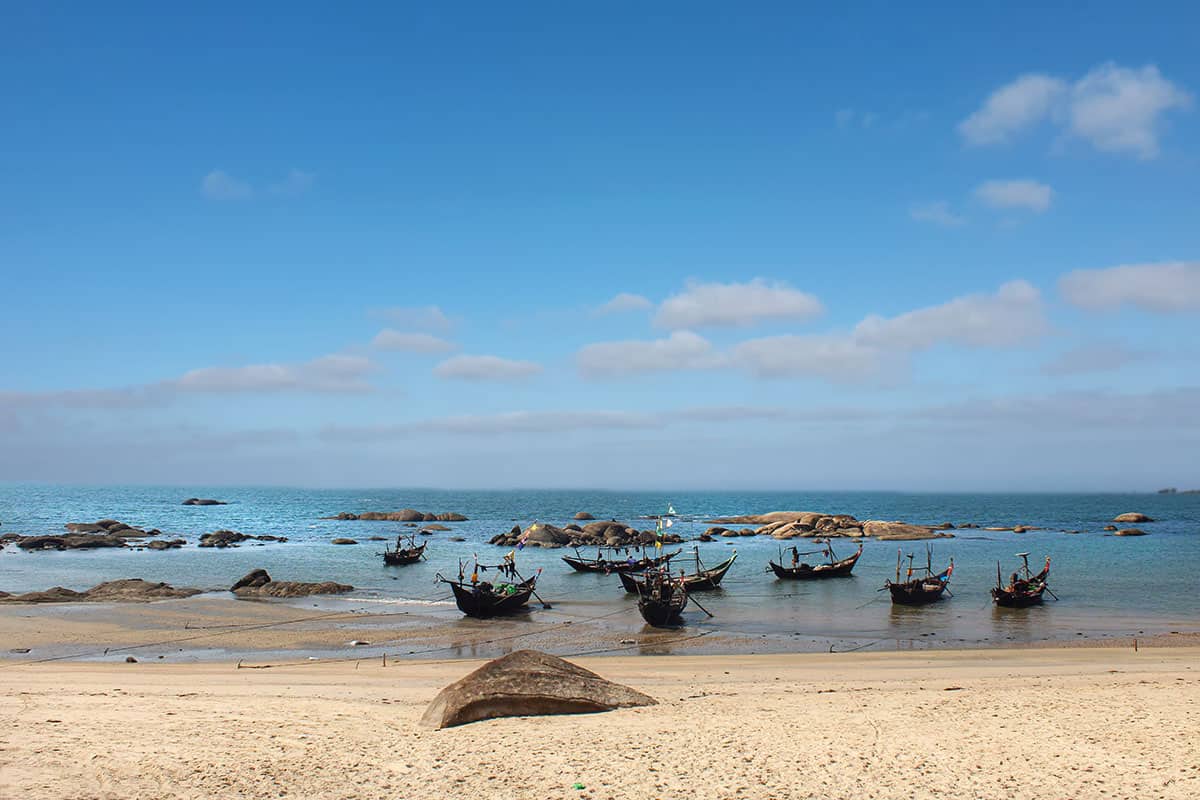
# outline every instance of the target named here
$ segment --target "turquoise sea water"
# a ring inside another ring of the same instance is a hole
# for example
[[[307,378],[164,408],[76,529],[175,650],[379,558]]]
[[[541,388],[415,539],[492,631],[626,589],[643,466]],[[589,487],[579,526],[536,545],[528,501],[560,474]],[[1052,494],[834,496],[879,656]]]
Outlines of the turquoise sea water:
[[[649,528],[654,523],[637,518],[662,513],[670,502],[681,516],[672,531],[690,539],[706,529],[709,517],[782,510],[809,510],[929,524],[972,522],[984,527],[1022,524],[1046,529],[1027,533],[957,530],[955,538],[933,541],[935,566],[954,558],[953,599],[924,609],[893,608],[877,589],[894,570],[898,546],[923,555],[925,542],[888,543],[868,540],[852,579],[783,584],[763,570],[782,543],[761,536],[699,544],[702,559],[713,565],[736,548],[740,557],[719,592],[700,596],[715,618],[692,615],[692,624],[720,632],[764,638],[764,649],[792,649],[796,641],[892,642],[996,643],[1200,629],[1200,495],[1038,494],[913,494],[866,492],[686,492],[359,490],[319,490],[276,488],[79,487],[0,485],[0,532],[59,533],[66,522],[112,518],[188,539],[188,547],[170,551],[111,550],[25,553],[11,546],[0,552],[0,591],[21,592],[59,585],[81,590],[104,580],[131,577],[221,590],[253,568],[265,567],[278,579],[338,581],[355,585],[354,602],[402,603],[446,594],[434,582],[435,573],[454,575],[460,558],[496,563],[505,550],[485,543],[492,535],[535,520],[562,525],[579,510]],[[518,555],[524,573],[542,569],[538,591],[558,609],[592,615],[615,612],[613,626],[640,627],[640,617],[614,577],[573,573],[559,558],[570,551],[528,548]],[[399,523],[319,519],[343,511],[391,511],[406,507],[435,512],[458,511],[471,519],[426,538],[430,561],[402,569],[384,567],[378,554],[384,544],[367,538],[413,532]],[[993,609],[988,596],[999,558],[1006,576],[1016,565],[1017,551],[1031,552],[1031,565],[1053,556],[1051,587],[1062,599],[1028,611]],[[199,534],[221,528],[289,537],[289,542],[222,550],[195,548]],[[1148,537],[1113,537],[1102,530],[1116,514],[1132,511],[1146,513],[1157,521],[1139,525]],[[190,507],[180,504],[189,495],[230,501],[226,506]],[[358,546],[333,546],[329,540],[341,536],[358,539]],[[451,620],[457,613],[448,603],[435,612]],[[850,554],[854,545],[834,540],[839,554]]]

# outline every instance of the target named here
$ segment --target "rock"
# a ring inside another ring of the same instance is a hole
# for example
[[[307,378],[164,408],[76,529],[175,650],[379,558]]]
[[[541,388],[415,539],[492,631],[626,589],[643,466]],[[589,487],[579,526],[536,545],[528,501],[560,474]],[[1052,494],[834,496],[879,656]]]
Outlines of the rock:
[[[778,511],[755,515],[747,515],[719,518],[705,521],[709,524],[743,524],[762,525],[780,522],[802,522],[811,525],[818,519],[827,515],[814,512],[784,511]]]
[[[1178,490],[1172,487],[1173,488],[1165,488],[1157,490],[1157,494],[1176,494]]]
[[[1026,532],[1031,529],[1028,526],[1017,525],[1012,528],[1012,533],[1022,534]]]
[[[124,579],[101,583],[83,592],[78,592],[60,587],[56,587],[40,592],[33,592],[20,595],[11,595],[0,598],[0,602],[19,603],[100,602],[148,602],[156,600],[183,598],[199,594],[201,590],[188,587],[174,587],[165,583],[153,583],[138,579]]]
[[[1113,522],[1120,523],[1143,523],[1152,522],[1155,520],[1144,514],[1133,512],[1129,513],[1124,513],[1117,516],[1113,519]]]
[[[122,537],[105,534],[81,534],[75,534],[21,537],[16,542],[18,548],[26,550],[52,550],[89,549],[107,547],[126,547],[126,542]]]
[[[1130,528],[1118,530],[1113,534],[1116,536],[1143,536],[1147,533],[1137,528]]]
[[[950,522],[945,522],[933,527],[939,529],[946,530],[950,530],[955,529],[955,525]]]
[[[288,541],[287,537],[280,537],[269,535],[248,535],[236,531],[224,530],[219,530],[214,532],[203,534],[198,542],[198,546],[203,548],[214,547],[221,548],[238,546],[240,542],[248,540],[271,541],[284,542]]]
[[[704,531],[703,536],[707,536],[710,538],[717,536],[722,536],[730,529],[720,526],[711,527]]]
[[[239,589],[246,587],[255,588],[259,587],[271,581],[271,578],[265,569],[255,569],[236,582],[230,589],[231,592],[235,592]]]
[[[863,535],[872,537],[882,541],[901,540],[913,540],[937,538],[951,538],[953,534],[942,532],[923,526],[913,525],[901,522],[872,520],[864,522],[862,528]]]
[[[227,504],[226,502],[213,499],[201,498],[189,498],[182,503],[182,505],[189,506],[206,506],[223,505]]]
[[[593,520],[595,519],[593,515],[589,513],[580,511],[576,513],[573,518],[576,520],[583,521]]]
[[[230,591],[241,598],[266,597],[299,597],[317,594],[338,594],[352,591],[354,587],[329,581],[316,583],[283,581],[274,581],[264,569],[256,569],[246,575],[231,587]]]
[[[342,512],[330,517],[321,518],[323,519],[403,522],[407,523],[420,522],[459,522],[469,520],[466,516],[453,512],[446,512],[435,514],[406,508],[395,512],[377,512],[373,511],[358,513]]]
[[[435,728],[444,728],[497,717],[584,713],[592,713],[626,707],[655,705],[655,699],[625,686],[611,682],[590,671],[557,657],[533,650],[520,650],[489,662],[441,691],[432,702],[421,719],[423,725]]]
[[[1109,524],[1111,525],[1106,525],[1104,528],[1105,531],[1110,531],[1110,532],[1118,530],[1117,526],[1113,525]]]
[[[359,543],[356,540],[348,538],[334,538],[331,542],[331,544],[338,545],[355,545]]]
[[[125,663],[138,663],[138,660],[133,656],[127,656],[125,659]]]
[[[979,525],[975,523],[964,523],[959,525],[958,524],[958,528],[963,529],[978,529]]]
[[[151,550],[158,550],[175,549],[183,547],[187,542],[183,539],[176,539],[172,540],[157,540],[147,543],[146,547]]]
[[[438,524],[432,524],[428,525],[425,525],[422,530],[427,531],[448,531],[452,529],[444,525]]]
[[[452,536],[454,537],[450,537],[450,541],[455,542],[464,542],[466,541],[464,537],[460,536]]]
[[[376,536],[368,537],[368,541],[390,541],[389,537]]]

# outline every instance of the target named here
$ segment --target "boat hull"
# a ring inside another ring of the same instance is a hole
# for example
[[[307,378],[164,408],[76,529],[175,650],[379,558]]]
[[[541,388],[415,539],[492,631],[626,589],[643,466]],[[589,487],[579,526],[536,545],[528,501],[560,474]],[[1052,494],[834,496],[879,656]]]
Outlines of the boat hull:
[[[1043,585],[1035,590],[1016,592],[995,588],[991,590],[992,599],[997,606],[1012,608],[1025,608],[1043,603],[1045,586]]]
[[[834,577],[849,577],[862,552],[861,548],[853,555],[830,564],[815,565],[801,564],[794,567],[787,567],[769,560],[769,565],[777,578],[787,580],[816,580]]]
[[[892,602],[896,604],[913,606],[926,605],[941,600],[947,586],[946,582],[933,583],[915,581],[907,583],[895,583],[889,582],[887,586],[891,594]]]
[[[384,562],[386,566],[399,566],[412,564],[421,560],[424,554],[425,544],[417,548],[404,550],[388,550],[383,553]]]
[[[582,559],[577,557],[563,556],[562,560],[578,572],[609,573],[642,572],[665,562],[677,555],[681,551],[677,550],[671,553],[654,558],[644,558],[633,562],[613,560]]]
[[[527,604],[534,590],[535,579],[531,579],[515,585],[515,591],[511,594],[498,594],[481,590],[481,584],[474,585],[448,581],[453,591],[458,608],[463,614],[475,618],[484,619],[511,614],[526,610]]]
[[[732,557],[712,568],[692,575],[684,576],[683,581],[688,591],[708,591],[717,589],[737,557],[736,552]],[[626,592],[632,594],[641,594],[639,586],[644,585],[646,579],[644,575],[627,572],[620,572],[619,577]]]

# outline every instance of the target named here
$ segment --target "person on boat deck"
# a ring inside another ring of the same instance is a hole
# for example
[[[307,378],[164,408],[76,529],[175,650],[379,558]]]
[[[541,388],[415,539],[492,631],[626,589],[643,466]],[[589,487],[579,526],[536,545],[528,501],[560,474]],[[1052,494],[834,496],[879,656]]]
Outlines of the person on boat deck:
[[[792,560],[793,568],[799,564],[799,553],[797,547],[793,546],[791,549],[792,553]]]
[[[1018,588],[1019,576],[1017,572],[1011,573],[1009,588],[1014,590]]]

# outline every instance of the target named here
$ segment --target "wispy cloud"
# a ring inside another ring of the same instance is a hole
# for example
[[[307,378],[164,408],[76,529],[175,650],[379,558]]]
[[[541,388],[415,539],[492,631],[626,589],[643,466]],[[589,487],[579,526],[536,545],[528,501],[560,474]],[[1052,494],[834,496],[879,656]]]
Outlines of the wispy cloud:
[[[957,227],[966,224],[966,219],[959,214],[953,212],[945,200],[912,206],[909,210],[909,216],[914,221],[933,224],[945,227]]]
[[[977,199],[989,206],[1000,209],[1024,209],[1037,213],[1041,213],[1049,209],[1054,192],[1050,186],[1031,179],[1019,179],[1017,180],[989,180],[976,187],[974,194]]]
[[[715,352],[713,345],[705,338],[691,331],[675,331],[666,338],[654,340],[632,340],[596,343],[585,346],[578,353],[576,359],[579,370],[586,378],[608,377],[632,374],[718,368],[726,363],[724,357]]]
[[[1114,266],[1108,268],[1075,270],[1062,277],[1059,282],[1059,291],[1069,303],[1088,310],[1106,310],[1128,305],[1150,312],[1179,312],[1200,311],[1200,262],[1161,262],[1155,263]]]
[[[221,393],[299,391],[328,393],[363,392],[372,389],[364,378],[376,368],[366,356],[334,354],[297,364],[263,364],[234,367],[210,367],[193,370],[164,385],[182,392],[198,392]]]
[[[842,129],[857,127],[865,129],[873,127],[879,120],[880,116],[878,113],[850,108],[842,108],[835,112],[835,121],[838,127]]]
[[[398,306],[373,309],[370,313],[374,316],[392,321],[403,325],[408,328],[426,331],[447,331],[454,327],[454,322],[437,304],[419,307],[408,307]]]
[[[292,168],[283,180],[273,184],[268,188],[273,194],[296,195],[302,194],[310,190],[315,180],[315,174],[294,168]]]
[[[430,354],[445,353],[456,349],[456,345],[451,342],[431,334],[418,332],[401,332],[389,328],[380,331],[373,339],[372,346],[382,350]]]
[[[205,197],[215,200],[233,200],[249,198],[253,195],[253,189],[249,183],[235,178],[223,170],[215,169],[203,177],[201,184],[201,190]]]
[[[669,329],[689,329],[707,327],[743,327],[767,321],[808,319],[823,313],[822,305],[815,296],[795,289],[782,282],[768,282],[760,277],[746,283],[706,283],[692,282],[681,292],[671,296],[660,305],[654,320],[657,326]]]
[[[1040,374],[1051,377],[1062,377],[1113,372],[1134,364],[1147,362],[1156,358],[1156,354],[1132,349],[1116,342],[1096,342],[1077,346],[1063,352],[1041,365],[1039,369]]]
[[[621,292],[595,310],[596,315],[605,315],[650,309],[654,305],[649,299],[641,295],[624,292]]]
[[[536,375],[542,372],[542,366],[533,362],[508,359],[492,355],[459,355],[443,361],[434,368],[434,374],[440,378],[484,382],[509,382],[522,380]]]
[[[1131,154],[1142,159],[1154,158],[1159,152],[1159,135],[1164,115],[1172,110],[1186,110],[1194,104],[1192,94],[1162,76],[1157,67],[1148,65],[1136,70],[1109,62],[1095,68],[1073,83],[1056,76],[1041,74],[1027,74],[993,92],[980,108],[960,123],[958,129],[968,145],[993,145],[1007,142],[1036,125],[1048,121],[1058,125],[1070,136],[1088,141],[1096,150]]]

